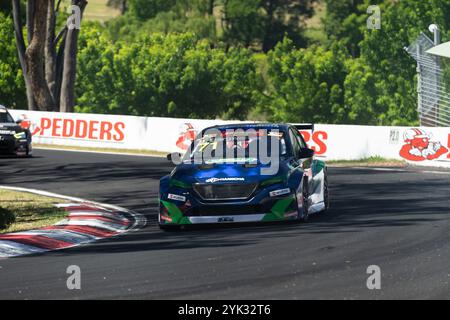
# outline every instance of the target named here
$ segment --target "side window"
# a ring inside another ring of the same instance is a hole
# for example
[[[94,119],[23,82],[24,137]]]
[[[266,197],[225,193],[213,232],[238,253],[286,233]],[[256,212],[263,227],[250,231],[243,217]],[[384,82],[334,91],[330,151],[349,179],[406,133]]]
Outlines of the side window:
[[[290,139],[292,143],[293,153],[295,158],[299,158],[301,149],[301,147],[298,141],[298,139],[295,134],[295,133],[291,128],[289,131]]]
[[[295,131],[295,135],[297,139],[299,144],[300,144],[301,149],[303,149],[307,148],[307,146],[302,135],[296,130]]]
[[[6,114],[7,116],[7,122],[12,123],[14,123],[14,120],[11,115],[7,112]]]

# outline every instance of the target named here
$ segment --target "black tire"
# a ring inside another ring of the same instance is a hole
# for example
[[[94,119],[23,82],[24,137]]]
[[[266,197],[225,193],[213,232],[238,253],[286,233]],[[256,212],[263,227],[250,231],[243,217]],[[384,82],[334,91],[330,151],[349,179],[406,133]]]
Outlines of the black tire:
[[[180,230],[180,226],[176,225],[163,225],[159,224],[160,231],[161,230],[167,232],[173,232],[178,231]]]
[[[304,223],[308,222],[309,218],[309,196],[308,185],[308,181],[307,177],[304,177],[303,182],[303,186],[302,190],[303,196],[303,202],[302,206],[303,212],[302,216],[299,215],[299,219],[298,220],[303,223]]]
[[[31,153],[30,155],[30,146],[27,146],[26,157],[28,158],[32,158],[33,157]]]
[[[330,202],[329,191],[328,176],[326,171],[325,170],[324,181],[324,202],[325,206],[324,211],[325,213],[330,207]]]

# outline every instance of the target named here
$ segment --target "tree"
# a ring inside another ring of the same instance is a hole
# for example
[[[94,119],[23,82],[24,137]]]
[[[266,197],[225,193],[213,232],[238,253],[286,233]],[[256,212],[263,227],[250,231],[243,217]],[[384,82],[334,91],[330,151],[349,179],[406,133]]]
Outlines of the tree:
[[[384,125],[405,125],[417,123],[418,116],[417,111],[416,62],[405,52],[404,47],[415,41],[421,32],[426,32],[430,23],[437,23],[442,31],[443,40],[450,38],[450,1],[436,0],[428,1],[410,0],[395,2],[387,1],[381,6],[382,18],[380,30],[364,30],[364,39],[360,42],[361,54],[361,59],[360,63],[366,65],[366,69],[373,75],[373,85],[377,92],[376,99],[372,104],[378,118],[377,124]],[[368,92],[366,87],[360,87],[357,93],[360,96],[370,96],[372,90]],[[360,100],[358,108],[362,108],[366,103]]]
[[[225,34],[224,36],[227,42],[231,44],[242,44],[248,48],[253,42],[261,42],[263,37],[264,27],[264,19],[260,12],[261,6],[261,0],[249,0],[245,1],[237,0],[227,0],[225,3]]]
[[[305,18],[309,18],[313,15],[314,11],[313,5],[316,0],[262,0],[262,7],[265,12],[265,29],[263,41],[263,51],[266,52],[275,47],[278,42],[282,41],[283,37],[287,36],[294,41],[297,46],[303,46],[307,43],[303,35],[303,31],[305,22]]]
[[[130,1],[126,0],[108,0],[107,2],[107,6],[114,8],[119,10],[122,15],[123,15],[127,12],[129,3],[128,2]]]
[[[239,42],[247,46],[254,42],[260,43],[264,52],[271,50],[286,35],[295,42],[296,46],[303,46],[307,43],[303,33],[305,19],[311,17],[314,12],[313,4],[317,0],[249,0],[245,1],[237,0],[225,0],[224,11],[225,9],[225,40],[232,43]]]
[[[7,1],[3,1],[1,2],[0,3],[0,12],[2,12],[6,14],[10,12],[11,12],[12,7],[11,6],[11,2]]]
[[[326,0],[326,15],[322,22],[324,25],[325,32],[330,39],[340,41],[345,44],[352,56],[355,57],[359,56],[359,49],[358,44],[364,37],[364,30],[366,27],[366,10],[370,4],[378,4],[381,1],[370,0],[370,3],[366,0],[344,0],[338,1],[334,0]]]
[[[270,77],[271,88],[265,107],[261,111],[268,113],[272,121],[293,122],[337,123],[336,116],[339,112],[339,108],[344,105],[344,92],[343,87],[345,78],[348,73],[346,63],[348,57],[342,45],[336,44],[329,50],[316,46],[306,49],[296,49],[291,39],[286,38],[281,42],[268,55],[268,73]]]
[[[79,65],[77,83],[78,104],[76,110],[84,112],[154,116],[215,118],[219,117],[245,119],[248,112],[255,104],[255,98],[261,83],[256,73],[255,62],[250,51],[246,49],[233,48],[226,52],[223,48],[212,48],[209,41],[199,39],[191,33],[165,35],[160,34],[144,35],[131,43],[120,42],[112,43],[99,25],[88,25],[83,28],[84,32],[80,39]]]
[[[75,104],[74,88],[75,84],[77,45],[79,28],[66,24],[56,36],[56,15],[60,8],[61,0],[45,0],[37,1],[27,0],[26,7],[27,47],[24,38],[20,4],[20,0],[12,0],[15,35],[19,59],[23,73],[27,90],[28,106],[30,110],[57,111],[72,112]],[[87,4],[87,0],[71,0],[71,5],[81,9],[71,17],[81,21],[82,15]]]
[[[145,20],[153,18],[160,12],[167,11],[172,8],[176,4],[176,0],[129,0],[129,4],[130,10],[132,15],[136,16],[139,20]]]
[[[17,56],[17,52],[13,30],[14,30],[12,18],[0,12],[0,104],[13,108],[26,108],[27,102],[27,98],[25,92],[25,88],[24,79],[22,74]]]

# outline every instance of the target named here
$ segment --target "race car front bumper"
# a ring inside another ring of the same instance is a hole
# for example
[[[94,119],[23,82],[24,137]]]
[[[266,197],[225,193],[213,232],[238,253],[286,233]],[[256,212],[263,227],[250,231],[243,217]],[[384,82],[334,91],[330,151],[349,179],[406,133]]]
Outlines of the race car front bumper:
[[[197,202],[194,206],[185,204],[187,202],[160,200],[159,225],[174,225],[207,224],[239,223],[256,222],[262,222],[279,221],[294,220],[298,218],[297,200],[293,194],[282,197],[255,199],[247,202],[233,203],[210,203],[206,204]]]
[[[9,155],[24,156],[28,153],[27,152],[31,151],[29,145],[28,140],[19,140],[15,138],[15,137],[11,135],[6,135],[8,136],[0,136],[0,155]]]

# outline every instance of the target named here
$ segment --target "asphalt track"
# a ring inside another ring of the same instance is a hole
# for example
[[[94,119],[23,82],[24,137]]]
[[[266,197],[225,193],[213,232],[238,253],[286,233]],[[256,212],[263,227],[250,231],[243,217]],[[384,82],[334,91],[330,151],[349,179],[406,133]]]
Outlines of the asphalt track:
[[[450,176],[448,172],[426,173],[416,169],[401,171],[382,171],[367,169],[329,168],[332,197],[332,208],[328,213],[315,216],[306,224],[280,224],[187,230],[177,233],[164,233],[156,227],[158,179],[172,170],[169,162],[159,158],[36,150],[33,159],[0,159],[0,184],[39,189],[117,205],[145,214],[149,221],[147,226],[139,231],[86,246],[44,254],[0,260],[0,299],[292,299],[400,299],[431,298],[450,299]],[[82,290],[68,290],[66,268],[70,265],[79,265],[82,273]],[[382,269],[381,290],[368,290],[366,285],[368,265],[377,265]]]

